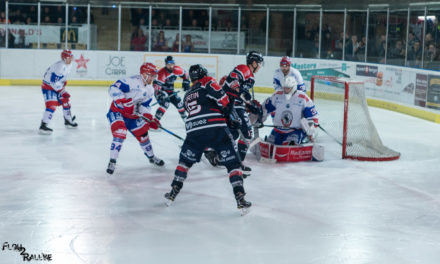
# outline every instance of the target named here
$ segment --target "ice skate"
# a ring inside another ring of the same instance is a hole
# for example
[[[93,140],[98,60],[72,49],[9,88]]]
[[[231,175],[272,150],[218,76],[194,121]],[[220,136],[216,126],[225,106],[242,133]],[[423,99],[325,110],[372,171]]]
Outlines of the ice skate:
[[[218,166],[218,157],[216,152],[212,149],[208,149],[204,151],[204,155],[211,165],[214,167]]]
[[[179,192],[180,192],[180,188],[178,186],[174,185],[169,193],[167,193],[163,196],[166,198],[165,204],[168,206],[170,206],[175,199]]]
[[[116,160],[114,159],[110,159],[110,163],[109,161],[108,166],[106,172],[111,175],[112,173],[113,175],[116,165]]]
[[[244,198],[245,194],[240,192],[235,195],[235,196],[237,203],[237,207],[241,212],[241,214],[242,216],[247,214],[250,210],[249,208],[252,206],[252,203],[245,200]]]
[[[54,129],[49,128],[46,123],[42,122],[41,123],[39,130],[39,134],[45,135],[49,135],[52,134],[53,130]]]
[[[73,116],[71,121],[70,121],[65,118],[64,119],[65,122],[64,123],[66,128],[75,128],[79,125],[75,122],[74,121],[76,117],[77,116]]]
[[[150,158],[149,159],[150,163],[154,164],[155,165],[160,167],[164,166],[164,161],[160,159],[155,156],[154,156]]]

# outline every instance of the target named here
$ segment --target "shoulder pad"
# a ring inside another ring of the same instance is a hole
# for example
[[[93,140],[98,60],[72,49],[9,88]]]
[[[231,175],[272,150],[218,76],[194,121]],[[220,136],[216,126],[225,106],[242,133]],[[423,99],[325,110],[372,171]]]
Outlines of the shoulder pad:
[[[253,75],[248,66],[243,64],[239,65],[235,67],[237,68],[233,69],[237,71],[243,76],[244,80],[250,79],[248,78],[253,77]]]
[[[161,82],[161,84],[165,82],[165,81],[168,76],[168,74],[165,67],[161,68],[158,72],[157,79],[157,82],[158,80],[160,84]]]
[[[298,97],[304,99],[307,103],[310,99],[307,95],[306,93],[299,91],[298,90],[299,94],[298,92]]]
[[[173,74],[174,74],[180,77],[180,76],[184,75],[185,71],[179,66],[174,66]]]

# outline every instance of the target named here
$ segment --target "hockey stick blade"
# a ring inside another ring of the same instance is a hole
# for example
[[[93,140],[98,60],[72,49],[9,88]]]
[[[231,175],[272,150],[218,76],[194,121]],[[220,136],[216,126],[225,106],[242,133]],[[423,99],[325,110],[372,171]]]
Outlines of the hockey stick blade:
[[[251,142],[250,143],[248,149],[250,149],[257,144],[261,142],[261,138],[259,137],[257,138],[256,138]]]

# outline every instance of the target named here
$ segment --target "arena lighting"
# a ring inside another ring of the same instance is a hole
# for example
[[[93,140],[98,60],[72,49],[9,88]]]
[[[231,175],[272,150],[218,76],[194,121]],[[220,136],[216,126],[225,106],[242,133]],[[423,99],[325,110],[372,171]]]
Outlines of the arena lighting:
[[[116,5],[112,5],[112,8],[116,8]]]
[[[426,16],[426,20],[428,21],[430,20],[434,22],[436,21],[436,16]],[[425,19],[425,17],[423,16],[418,16],[418,20],[420,21],[424,21]]]

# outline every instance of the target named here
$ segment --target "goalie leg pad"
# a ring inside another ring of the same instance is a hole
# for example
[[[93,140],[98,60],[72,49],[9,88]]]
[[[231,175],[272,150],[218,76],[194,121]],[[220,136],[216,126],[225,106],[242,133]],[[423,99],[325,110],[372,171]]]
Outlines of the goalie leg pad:
[[[324,160],[324,156],[325,150],[324,146],[320,145],[314,144],[312,151],[312,161],[322,161]]]

